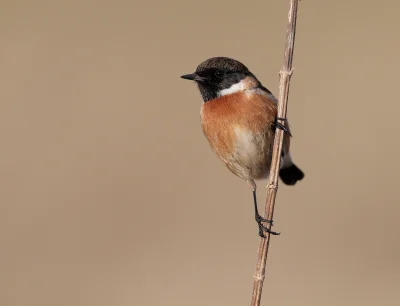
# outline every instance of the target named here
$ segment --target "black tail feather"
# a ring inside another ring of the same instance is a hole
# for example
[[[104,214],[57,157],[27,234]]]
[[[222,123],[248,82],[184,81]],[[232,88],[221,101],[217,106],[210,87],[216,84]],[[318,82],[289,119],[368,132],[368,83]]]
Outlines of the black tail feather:
[[[279,175],[282,181],[287,185],[295,185],[297,181],[302,180],[304,177],[304,173],[294,164],[291,165],[291,166],[284,168],[280,170]]]

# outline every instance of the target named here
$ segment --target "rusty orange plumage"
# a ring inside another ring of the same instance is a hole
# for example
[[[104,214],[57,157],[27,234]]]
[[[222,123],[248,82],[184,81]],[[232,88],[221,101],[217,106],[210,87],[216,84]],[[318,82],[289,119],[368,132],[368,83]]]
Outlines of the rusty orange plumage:
[[[277,123],[277,103],[276,99],[243,64],[233,59],[222,57],[217,57],[206,60],[198,66],[195,73],[182,76],[182,78],[196,81],[205,103],[201,106],[201,122],[203,131],[212,149],[218,157],[230,171],[250,184],[253,190],[255,217],[259,227],[259,235],[264,236],[263,231],[268,231],[273,234],[277,234],[264,227],[261,222],[273,222],[269,220],[264,220],[258,213],[256,197],[256,184],[254,180],[268,178],[272,155],[272,150],[276,128],[282,128],[286,132],[284,136],[280,176],[283,182],[288,185],[293,185],[304,177],[304,173],[293,163],[290,151],[290,134],[289,125],[287,121],[282,125]]]
[[[224,96],[208,102],[202,105],[201,112],[201,120],[203,131],[209,142],[212,149],[228,168],[236,175],[246,180],[264,178],[268,173],[273,140],[274,132],[271,128],[276,118],[276,106],[265,97],[260,94],[254,93],[236,93],[229,96]],[[240,153],[245,149],[251,150],[252,142],[252,137],[259,147],[251,153],[245,154]]]

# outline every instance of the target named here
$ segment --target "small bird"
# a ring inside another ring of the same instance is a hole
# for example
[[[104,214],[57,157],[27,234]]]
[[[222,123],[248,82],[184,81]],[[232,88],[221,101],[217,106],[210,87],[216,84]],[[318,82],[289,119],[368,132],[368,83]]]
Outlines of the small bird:
[[[277,100],[271,92],[263,86],[253,73],[242,63],[231,58],[223,57],[214,57],[206,60],[199,65],[194,73],[180,76],[184,79],[196,81],[204,102],[201,108],[201,123],[203,131],[212,149],[223,163],[232,173],[246,181],[252,189],[255,214],[255,219],[258,225],[260,237],[265,237],[264,231],[276,235],[280,234],[265,227],[263,221],[272,224],[272,220],[267,220],[260,216],[257,205],[255,180],[268,178],[271,163],[275,129],[279,128],[285,131],[281,159],[280,178],[286,185],[293,185],[304,178],[304,174],[292,161],[290,150],[290,131],[287,119],[277,118]]]

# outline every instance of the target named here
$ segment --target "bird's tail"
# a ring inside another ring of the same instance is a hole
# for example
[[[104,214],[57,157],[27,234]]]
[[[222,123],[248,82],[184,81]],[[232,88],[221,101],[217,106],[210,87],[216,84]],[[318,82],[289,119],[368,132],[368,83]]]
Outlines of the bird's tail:
[[[302,180],[304,177],[304,173],[293,163],[291,163],[291,165],[287,167],[282,168],[279,173],[279,175],[282,181],[287,185],[295,185],[297,181]]]

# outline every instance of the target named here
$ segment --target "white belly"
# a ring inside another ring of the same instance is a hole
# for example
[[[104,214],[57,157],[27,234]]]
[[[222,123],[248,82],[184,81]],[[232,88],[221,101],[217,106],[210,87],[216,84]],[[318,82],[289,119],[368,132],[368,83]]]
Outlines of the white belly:
[[[267,176],[270,164],[271,154],[270,142],[268,138],[269,135],[266,133],[254,134],[251,130],[238,127],[234,129],[236,137],[236,147],[234,159],[235,159],[241,169],[240,170],[243,174],[253,179],[260,178]]]

